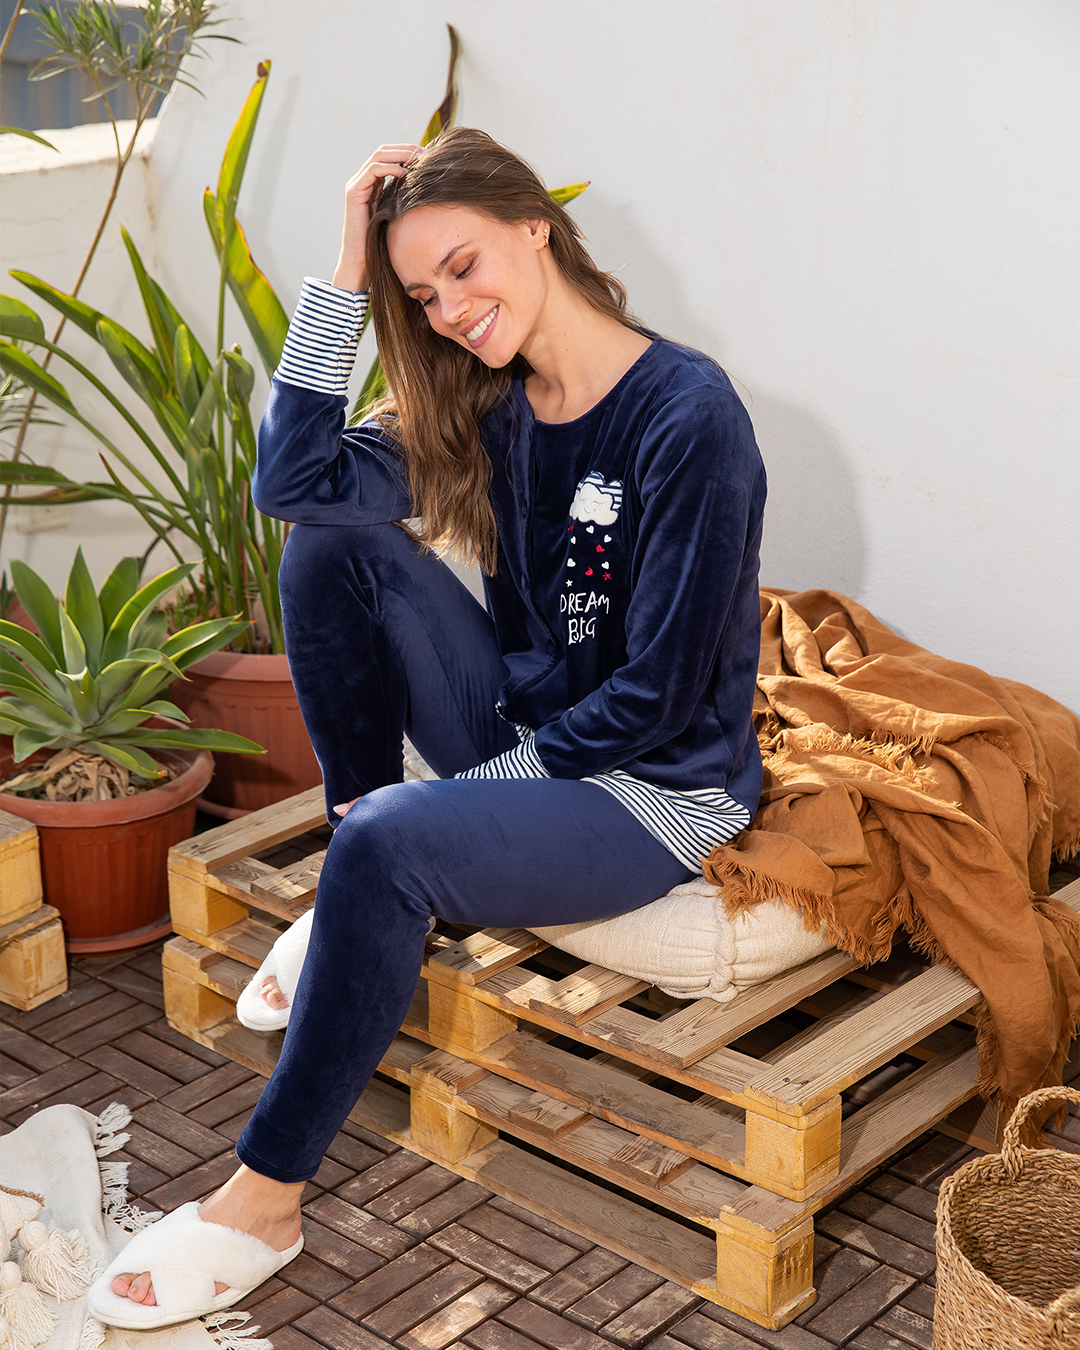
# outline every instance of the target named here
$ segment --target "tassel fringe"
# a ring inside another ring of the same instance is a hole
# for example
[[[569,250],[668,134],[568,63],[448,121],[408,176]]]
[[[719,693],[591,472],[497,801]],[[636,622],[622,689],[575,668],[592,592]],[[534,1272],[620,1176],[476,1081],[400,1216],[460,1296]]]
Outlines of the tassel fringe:
[[[0,1266],[0,1316],[6,1321],[9,1339],[14,1350],[31,1350],[48,1339],[54,1330],[56,1318],[54,1311],[47,1308],[40,1292],[28,1283],[24,1283],[17,1263],[9,1261]]]
[[[131,1110],[122,1104],[114,1102],[107,1106],[97,1119],[95,1131],[95,1150],[99,1159],[120,1150],[131,1137],[128,1133],[119,1133],[131,1120]]]
[[[106,1333],[106,1327],[88,1314],[84,1322],[77,1350],[99,1350],[105,1339]]]
[[[19,1231],[19,1242],[23,1253],[22,1270],[24,1279],[61,1302],[76,1298],[84,1293],[95,1276],[95,1267],[85,1238],[76,1228],[65,1232],[55,1229],[50,1232],[42,1222],[32,1220]]]
[[[234,1310],[230,1310],[208,1315],[200,1320],[221,1350],[274,1350],[272,1340],[257,1337],[260,1327],[244,1325],[250,1320],[250,1314]]]

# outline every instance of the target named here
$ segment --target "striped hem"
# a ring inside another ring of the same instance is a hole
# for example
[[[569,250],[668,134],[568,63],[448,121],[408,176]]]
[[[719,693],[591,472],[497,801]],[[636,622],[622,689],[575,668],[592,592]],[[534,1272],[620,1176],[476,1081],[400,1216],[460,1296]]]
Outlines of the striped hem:
[[[700,873],[702,861],[715,847],[728,842],[751,822],[751,812],[720,789],[710,788],[681,791],[661,787],[636,778],[621,769],[579,780],[597,785],[613,796],[665,847],[690,870]],[[534,746],[532,729],[519,725],[522,742],[511,750],[454,776],[460,779],[519,779],[551,778]]]
[[[352,293],[315,278],[304,278],[299,299],[288,332],[275,378],[290,385],[332,395],[346,395],[368,306],[367,292]]]
[[[542,762],[530,738],[500,755],[455,775],[459,779],[534,779],[551,777]]]
[[[751,812],[720,789],[673,790],[643,781],[621,770],[615,770],[581,780],[596,784],[611,794],[663,845],[691,871],[700,872],[703,859],[717,846],[727,843],[751,822]]]

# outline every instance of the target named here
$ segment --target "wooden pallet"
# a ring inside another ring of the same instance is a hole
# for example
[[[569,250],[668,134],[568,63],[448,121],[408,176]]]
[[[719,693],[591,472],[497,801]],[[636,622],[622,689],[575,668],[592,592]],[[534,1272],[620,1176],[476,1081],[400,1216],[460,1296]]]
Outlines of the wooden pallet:
[[[38,834],[36,827],[20,817],[0,810],[0,1002],[28,1012],[67,990],[67,968],[62,925],[58,910],[43,903]]]
[[[431,935],[416,998],[399,1034],[352,1119],[766,1327],[778,1329],[812,1303],[813,1215],[930,1125],[992,1148],[997,1116],[973,1097],[977,1058],[969,1014],[979,992],[961,975],[902,953],[864,971],[842,953],[831,952],[724,1003],[676,1001],[634,979],[576,961],[525,930],[441,930]],[[322,855],[299,858],[283,868],[255,855],[324,822],[321,791],[312,791],[176,846],[169,857],[175,930],[163,959],[167,1016],[177,1030],[261,1073],[271,1072],[282,1038],[248,1031],[235,1021],[234,1001],[282,928],[312,904]],[[1080,909],[1080,882],[1061,893]]]

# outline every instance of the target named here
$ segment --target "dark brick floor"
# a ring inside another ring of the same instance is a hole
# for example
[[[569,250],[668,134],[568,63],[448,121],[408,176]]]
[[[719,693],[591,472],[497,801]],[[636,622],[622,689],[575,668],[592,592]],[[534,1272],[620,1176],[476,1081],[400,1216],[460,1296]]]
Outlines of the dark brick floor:
[[[301,1256],[250,1296],[244,1305],[278,1350],[518,1350],[753,1350],[764,1346],[779,1350],[931,1350],[936,1189],[973,1151],[938,1134],[926,1134],[818,1219],[817,1302],[792,1325],[776,1334],[763,1330],[351,1123],[339,1136],[305,1195],[306,1249]],[[146,1207],[167,1210],[204,1195],[232,1172],[234,1144],[264,1080],[171,1030],[164,1019],[159,948],[139,955],[75,961],[69,993],[27,1014],[0,1006],[0,1133],[6,1133],[43,1107],[68,1101],[96,1113],[115,1100],[134,1111],[130,1142],[117,1158],[130,1162],[130,1189]],[[1070,1115],[1057,1142],[1080,1153],[1080,1118]],[[1071,1073],[1080,1082],[1080,1061],[1072,1060]]]

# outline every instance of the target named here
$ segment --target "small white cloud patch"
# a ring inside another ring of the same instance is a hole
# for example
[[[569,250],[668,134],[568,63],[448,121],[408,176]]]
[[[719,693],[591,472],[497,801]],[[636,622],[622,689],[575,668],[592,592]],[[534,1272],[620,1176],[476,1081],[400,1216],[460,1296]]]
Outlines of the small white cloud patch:
[[[621,508],[623,487],[619,479],[607,483],[599,472],[593,470],[578,485],[569,512],[571,519],[584,522],[590,521],[600,525],[613,525],[617,519]]]

